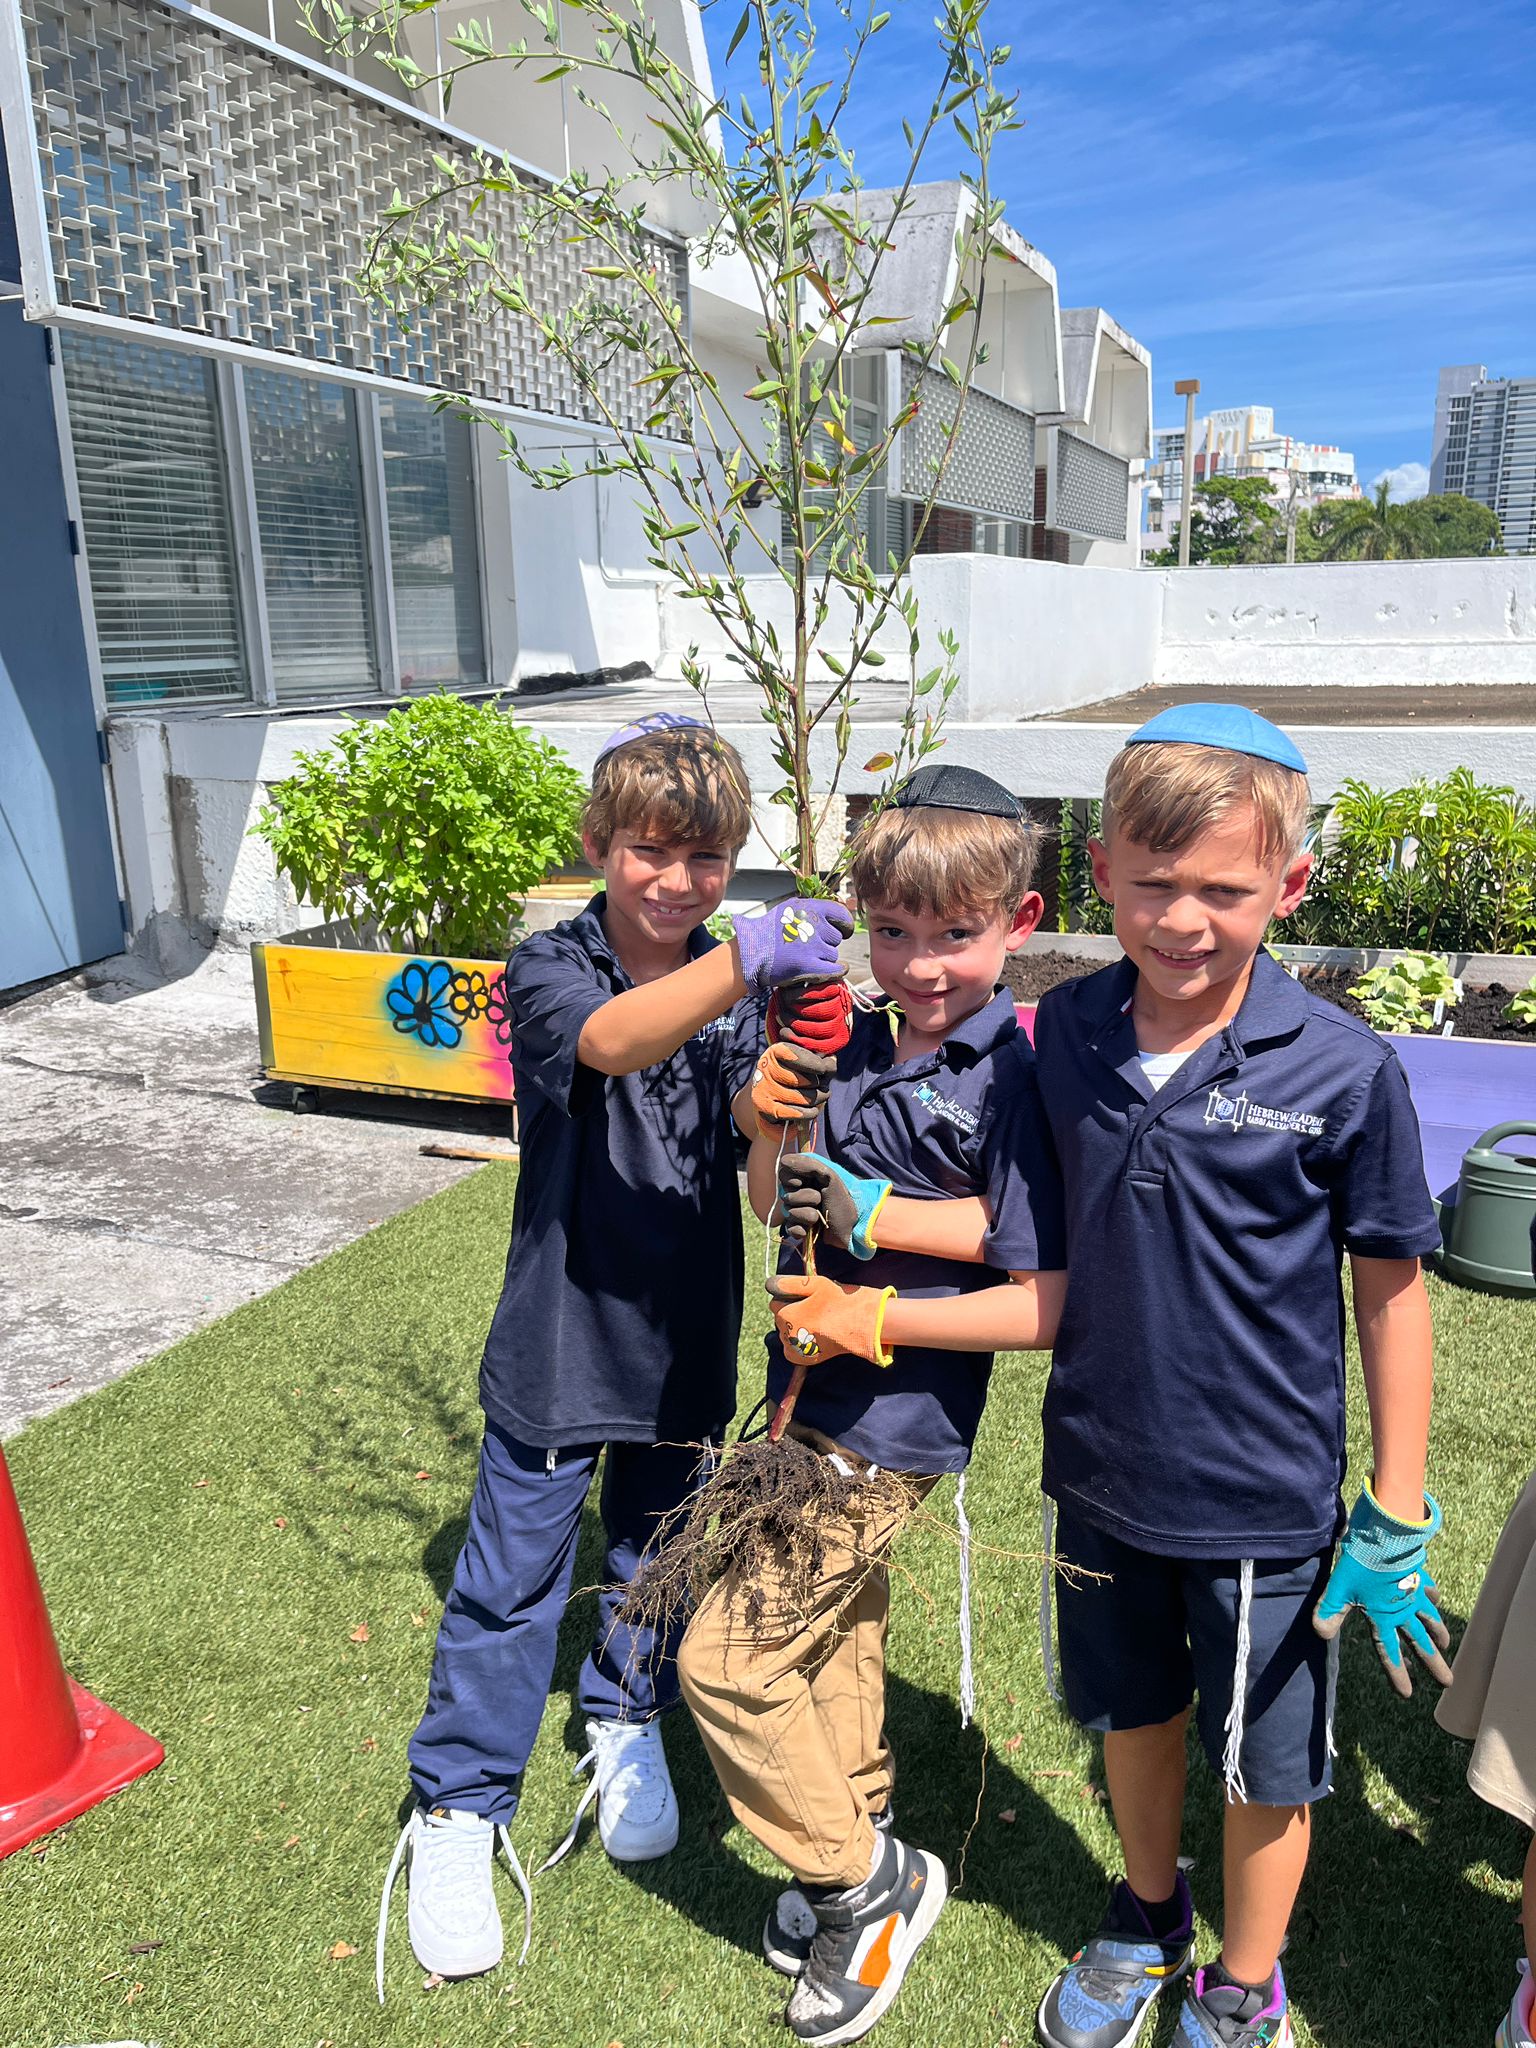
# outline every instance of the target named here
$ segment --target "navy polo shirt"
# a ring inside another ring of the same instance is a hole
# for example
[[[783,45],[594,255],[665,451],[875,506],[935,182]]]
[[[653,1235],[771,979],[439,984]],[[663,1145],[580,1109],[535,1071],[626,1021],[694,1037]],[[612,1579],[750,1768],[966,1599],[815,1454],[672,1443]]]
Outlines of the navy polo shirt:
[[[1133,1546],[1175,1557],[1297,1558],[1324,1549],[1337,1535],[1345,1461],[1343,1251],[1389,1260],[1422,1257],[1439,1243],[1407,1081],[1394,1051],[1364,1024],[1306,991],[1261,951],[1239,1014],[1155,1092],[1140,1067],[1131,1009],[1137,971],[1128,960],[1047,994],[1035,1030],[1041,1085],[1065,1180],[1069,1246],[1068,1293],[1044,1403],[1045,1492]]]
[[[1066,1259],[1059,1175],[1037,1085],[1034,1058],[1008,992],[1000,990],[932,1053],[897,1063],[892,1009],[855,1013],[851,1043],[842,1051],[821,1124],[821,1149],[855,1175],[889,1179],[896,1196],[936,1200],[983,1195],[992,1215],[984,1266],[882,1249],[866,1262],[826,1244],[816,1246],[817,1270],[838,1282],[892,1288],[910,1298],[945,1298],[1000,1284],[1008,1271],[1060,1270]],[[846,1355],[809,1368],[795,1417],[860,1457],[888,1469],[925,1474],[962,1471],[967,1464],[986,1398],[993,1355],[898,1346],[888,1368]],[[791,1372],[774,1331],[768,1338],[770,1401],[778,1402]],[[786,1244],[779,1269],[801,1271],[800,1258]]]
[[[632,985],[604,934],[602,895],[576,917],[526,940],[512,954],[505,980],[521,1155],[505,1281],[483,1354],[479,1391],[487,1417],[524,1442],[540,1448],[599,1441],[687,1441],[720,1429],[732,1415],[743,1290],[743,1248],[730,1101],[751,1078],[762,1038],[762,1004],[750,998],[705,1027],[665,1061],[625,1076],[610,1077],[580,1063],[577,1048],[583,1025],[606,1001]],[[689,938],[691,958],[718,943],[700,927]]]

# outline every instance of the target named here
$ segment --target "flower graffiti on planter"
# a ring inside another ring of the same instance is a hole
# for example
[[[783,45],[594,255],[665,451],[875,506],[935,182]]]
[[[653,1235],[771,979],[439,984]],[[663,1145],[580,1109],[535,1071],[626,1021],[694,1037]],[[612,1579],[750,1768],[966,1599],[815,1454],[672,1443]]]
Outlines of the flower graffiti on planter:
[[[498,1047],[510,1048],[513,1035],[513,1021],[507,998],[504,973],[498,973],[490,983],[486,1011],[488,1019],[493,1026]]]
[[[459,1044],[463,1027],[454,1013],[454,984],[458,977],[448,962],[411,960],[404,966],[397,980],[387,988],[386,999],[396,1031],[419,1038],[425,1046],[453,1048]]]
[[[501,964],[486,958],[415,956],[308,942],[306,934],[253,947],[263,1067],[272,1078],[488,1101],[509,1101],[513,1090],[509,1055],[512,1032]]]
[[[449,1001],[454,1014],[462,1021],[470,1021],[486,1014],[490,1003],[490,989],[485,975],[478,970],[461,969],[453,973],[450,986]]]

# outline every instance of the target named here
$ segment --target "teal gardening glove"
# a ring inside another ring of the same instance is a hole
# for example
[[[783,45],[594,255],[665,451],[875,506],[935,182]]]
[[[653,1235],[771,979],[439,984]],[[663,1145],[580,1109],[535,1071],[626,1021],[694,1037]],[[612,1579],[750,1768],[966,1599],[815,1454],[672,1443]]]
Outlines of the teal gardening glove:
[[[1449,1634],[1434,1602],[1434,1583],[1427,1570],[1426,1545],[1442,1526],[1441,1510],[1431,1497],[1425,1496],[1426,1520],[1406,1523],[1385,1512],[1367,1484],[1354,1505],[1328,1584],[1314,1612],[1313,1625],[1319,1634],[1330,1640],[1338,1634],[1351,1607],[1360,1607],[1370,1624],[1387,1677],[1400,1696],[1409,1697],[1412,1689],[1399,1638],[1405,1638],[1440,1685],[1451,1683],[1451,1672],[1442,1653],[1449,1645]]]
[[[857,1177],[820,1154],[797,1152],[782,1157],[778,1170],[779,1216],[783,1234],[803,1248],[812,1229],[834,1244],[864,1261],[872,1257],[876,1249],[874,1224],[892,1188],[888,1180]]]

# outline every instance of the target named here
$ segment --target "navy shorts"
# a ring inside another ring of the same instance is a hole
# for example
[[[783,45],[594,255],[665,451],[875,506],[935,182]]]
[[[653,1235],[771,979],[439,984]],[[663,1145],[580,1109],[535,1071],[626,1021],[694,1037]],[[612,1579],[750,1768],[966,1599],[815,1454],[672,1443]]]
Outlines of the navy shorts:
[[[1093,1579],[1056,1574],[1061,1679],[1067,1707],[1079,1724],[1099,1733],[1167,1723],[1195,1702],[1198,1731],[1212,1766],[1222,1775],[1238,1645],[1240,1568],[1237,1560],[1171,1558],[1138,1550],[1062,1508],[1058,1517],[1055,1549],[1059,1561],[1108,1576]],[[1311,1615],[1332,1567],[1331,1550],[1297,1560],[1257,1560],[1254,1565],[1245,1709],[1239,1764],[1244,1794],[1254,1803],[1282,1806],[1311,1803],[1330,1790],[1328,1645],[1312,1628]]]

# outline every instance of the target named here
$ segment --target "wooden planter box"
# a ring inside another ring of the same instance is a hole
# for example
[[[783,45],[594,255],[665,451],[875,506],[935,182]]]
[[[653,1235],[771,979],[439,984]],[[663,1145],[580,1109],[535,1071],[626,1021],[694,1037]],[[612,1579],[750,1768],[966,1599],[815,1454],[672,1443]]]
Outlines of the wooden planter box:
[[[338,922],[252,946],[262,1066],[269,1080],[457,1100],[511,1102],[513,1083],[509,1055],[511,1030],[504,1006],[504,961],[438,958],[381,950],[347,924]]]

